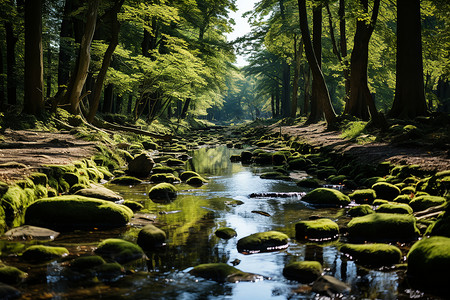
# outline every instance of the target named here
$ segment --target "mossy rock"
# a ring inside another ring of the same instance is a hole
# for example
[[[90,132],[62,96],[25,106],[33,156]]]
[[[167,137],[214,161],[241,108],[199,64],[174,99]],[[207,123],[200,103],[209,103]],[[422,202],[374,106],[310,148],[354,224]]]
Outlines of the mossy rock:
[[[210,263],[208,264],[202,264],[195,267],[191,270],[189,272],[191,275],[219,282],[234,281],[230,278],[237,276],[244,277],[255,277],[255,275],[253,274],[246,273],[234,267],[224,263]]]
[[[267,165],[272,164],[272,154],[273,153],[264,151],[259,153],[255,156],[253,156],[253,162],[255,162],[257,164],[263,165]]]
[[[165,232],[162,230],[153,225],[149,224],[144,227],[139,231],[137,240],[137,244],[144,249],[151,249],[153,248],[162,246],[164,244],[167,237]]]
[[[141,204],[135,201],[131,200],[125,200],[123,203],[123,205],[129,208],[134,212],[140,211],[140,210],[144,209],[144,206]]]
[[[314,178],[305,178],[296,183],[298,185],[296,186],[307,188],[318,188],[320,185],[320,181]]]
[[[237,236],[237,234],[235,230],[231,228],[227,227],[222,227],[224,228],[220,228],[215,231],[215,235],[220,238],[225,239],[230,239],[236,236]]]
[[[34,189],[35,188],[35,184],[34,183],[31,179],[27,178],[26,179],[20,180],[15,182],[16,185],[23,189],[28,188]]]
[[[373,177],[367,178],[361,182],[365,186],[371,187],[372,186],[377,183],[384,182],[386,181],[386,179],[382,177],[377,176]]]
[[[328,177],[333,175],[337,175],[337,170],[333,167],[328,166],[328,167],[319,168],[316,173],[316,176],[320,179],[324,179],[328,178]]]
[[[401,189],[401,194],[406,195],[410,195],[415,193],[415,187],[410,186],[406,186]]]
[[[314,205],[333,206],[346,206],[351,202],[349,197],[337,190],[328,188],[318,188],[305,195],[302,199],[304,201]]]
[[[143,140],[142,145],[145,150],[157,150],[159,147],[159,145],[151,141],[144,141]]]
[[[392,245],[375,243],[377,244],[344,244],[338,249],[342,252],[350,256],[354,259],[359,263],[365,265],[374,266],[374,267],[395,265],[399,263],[402,257],[402,251],[397,247]]]
[[[388,204],[383,204],[378,207],[376,211],[376,212],[381,213],[385,213],[404,214],[412,214],[413,212],[412,208],[407,204],[395,203],[386,203]]]
[[[1,267],[0,268],[0,281],[1,283],[10,284],[18,284],[24,281],[28,276],[28,274],[15,267],[11,266],[3,266]]]
[[[34,191],[36,199],[47,198],[48,196],[48,190],[45,186],[38,184],[40,185],[36,185]]]
[[[25,250],[22,255],[22,258],[29,261],[42,262],[50,260],[56,258],[60,258],[68,255],[69,251],[63,247],[54,247],[42,245],[32,245]]]
[[[46,174],[37,172],[29,175],[29,177],[33,182],[35,185],[39,185],[46,186],[48,183],[48,178]]]
[[[375,190],[376,194],[378,198],[391,201],[395,198],[400,194],[400,189],[396,186],[392,184],[384,182],[378,182],[372,186],[372,189]]]
[[[0,299],[8,299],[6,300],[18,299],[22,296],[21,292],[17,289],[11,286],[0,282]]]
[[[144,258],[145,255],[141,247],[135,244],[125,240],[119,239],[112,238],[104,240],[100,243],[95,251],[95,253],[101,256],[106,259],[111,259],[121,264]]]
[[[360,217],[355,217],[348,223],[347,227],[350,238],[358,240],[371,241],[408,241],[416,239],[420,232],[416,225],[416,221],[415,217],[411,215],[379,213],[375,213]]]
[[[317,261],[301,261],[299,262],[294,262],[289,264],[285,266],[283,270],[283,274],[287,279],[291,280],[295,280],[301,283],[307,284],[313,282],[319,278],[323,272],[323,269],[321,263]]]
[[[439,215],[436,221],[433,222],[427,229],[425,233],[425,235],[450,237],[450,202],[448,202],[442,207],[444,208],[444,212],[440,214]]]
[[[142,153],[129,162],[128,165],[127,173],[130,175],[141,177],[145,177],[149,175],[152,170],[155,163],[151,157],[148,153]]]
[[[425,290],[444,295],[448,295],[448,271],[450,268],[450,238],[446,237],[437,237],[425,238],[413,245],[407,255],[408,267],[407,271],[408,281],[414,286]]]
[[[80,229],[120,227],[126,225],[130,220],[134,213],[127,207],[103,200],[73,195],[66,195],[42,199],[35,202],[26,209],[25,216],[25,224],[49,228],[57,230],[60,229]]]
[[[292,159],[288,161],[288,163],[289,169],[294,170],[305,170],[309,168],[311,166],[312,162],[302,157],[300,157],[298,158]]]
[[[200,176],[194,176],[187,179],[186,183],[189,185],[196,187],[202,186],[203,184],[208,182],[207,180]]]
[[[178,166],[184,166],[185,164],[185,162],[179,159],[172,158],[165,161],[165,163],[166,165],[171,167]]]
[[[245,164],[251,163],[253,155],[252,152],[248,151],[242,151],[241,154],[241,162]]]
[[[332,240],[337,238],[339,234],[339,226],[333,221],[329,219],[323,218],[321,219],[313,220],[301,221],[295,224],[296,238],[301,240],[305,239],[306,240],[319,241]]]
[[[371,189],[359,189],[348,195],[352,201],[353,200],[359,204],[372,204],[373,202],[376,198],[376,194],[375,190]]]
[[[288,153],[285,151],[279,151],[272,154],[272,161],[274,165],[279,166],[285,164],[287,161],[287,159],[290,155],[290,153]]]
[[[34,190],[27,188],[23,189],[16,185],[11,185],[5,193],[0,200],[0,204],[4,214],[4,218],[1,218],[11,227],[15,218],[23,212],[24,208],[31,204],[36,200],[36,196]]]
[[[327,178],[327,181],[334,185],[343,185],[345,180],[347,179],[347,176],[345,175],[332,175]]]
[[[150,199],[160,201],[165,201],[169,202],[173,200],[177,197],[177,191],[176,187],[169,183],[159,183],[150,189],[148,193]]]
[[[409,204],[411,200],[411,196],[410,195],[402,194],[404,195],[400,195],[393,199],[393,202],[400,203]]]
[[[73,270],[77,271],[90,270],[98,266],[105,264],[106,262],[101,256],[95,255],[91,255],[89,256],[83,256],[76,258],[71,261],[69,267]]]
[[[245,237],[238,240],[237,244],[237,248],[239,252],[252,253],[266,252],[271,251],[275,251],[287,248],[288,246],[289,237],[285,234],[277,231],[270,231],[266,232],[256,233]]]
[[[162,182],[172,183],[176,181],[178,179],[173,174],[169,173],[162,173],[158,174],[154,174],[150,177],[150,181],[156,183],[164,183]]]
[[[135,177],[129,176],[120,176],[122,177],[118,177],[111,180],[110,183],[120,185],[137,185],[142,183],[143,182],[142,180]]]
[[[165,166],[157,166],[159,167],[155,167],[152,169],[152,173],[154,174],[165,173],[174,173],[175,171],[175,169],[171,167]]]
[[[387,200],[379,199],[375,199],[373,203],[371,204],[374,206],[379,206],[384,204],[388,204],[391,203]]]
[[[92,186],[88,188],[84,188],[79,190],[74,193],[76,195],[92,198],[100,199],[114,202],[123,200],[123,197],[111,190],[103,186],[99,185],[92,185]]]
[[[426,210],[426,209],[434,206],[438,206],[446,203],[446,199],[444,197],[434,196],[420,196],[412,199],[409,204],[414,211],[415,212]]]
[[[272,172],[266,172],[260,175],[260,178],[263,179],[269,179],[286,180],[290,180],[290,177],[280,172],[274,171],[270,171]]]
[[[180,178],[183,182],[187,181],[189,178],[194,177],[202,177],[199,174],[193,171],[186,171],[182,173],[181,172]]]
[[[369,204],[364,204],[356,206],[350,208],[347,213],[349,216],[353,217],[357,217],[364,216],[370,214],[375,213],[375,212]]]

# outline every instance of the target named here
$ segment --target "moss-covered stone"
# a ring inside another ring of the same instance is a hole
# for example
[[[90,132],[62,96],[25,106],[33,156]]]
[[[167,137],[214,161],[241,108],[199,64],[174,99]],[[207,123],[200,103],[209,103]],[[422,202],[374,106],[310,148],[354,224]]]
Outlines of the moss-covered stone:
[[[33,182],[35,185],[39,185],[46,186],[48,183],[48,179],[47,175],[43,173],[35,172],[36,173],[32,173],[29,177]]]
[[[320,277],[323,272],[323,269],[321,263],[316,261],[301,261],[299,262],[294,262],[289,264],[285,266],[283,270],[283,274],[287,279],[291,280],[295,280],[305,284],[310,283],[316,280]]]
[[[119,185],[137,185],[142,183],[143,181],[135,177],[129,176],[121,176],[123,177],[118,177],[111,180],[110,183],[116,184]]]
[[[130,220],[134,213],[128,208],[108,201],[80,196],[70,195],[66,195],[38,200],[32,204],[26,209],[25,216],[25,224],[56,229],[94,228],[117,227],[126,225]]]
[[[260,177],[262,179],[271,179],[286,180],[290,180],[290,177],[280,172],[274,171],[270,171],[272,172],[266,172],[261,174]]]
[[[379,213],[385,213],[404,214],[412,214],[413,212],[412,208],[407,204],[403,204],[399,203],[398,204],[394,203],[386,203],[388,204],[383,204],[378,207],[376,211]]]
[[[202,186],[203,184],[208,182],[207,180],[200,176],[194,176],[187,179],[186,183],[192,186],[197,187]]]
[[[173,158],[166,160],[165,163],[166,165],[171,167],[178,166],[184,166],[185,164],[185,162],[179,159]]]
[[[393,199],[393,202],[408,204],[409,204],[411,200],[411,196],[410,195],[402,194],[404,195],[400,195]]]
[[[372,189],[375,190],[377,197],[378,198],[391,201],[395,198],[400,194],[400,189],[396,186],[392,184],[384,182],[378,182],[372,186]]]
[[[25,208],[36,200],[36,197],[34,189],[27,188],[23,189],[16,185],[11,185],[0,200],[0,205],[4,212],[4,221],[11,227],[17,216],[21,214]]]
[[[304,179],[303,179],[298,182],[297,181],[297,186],[307,188],[317,188],[320,186],[320,182],[317,179],[313,178],[306,178]]]
[[[15,267],[11,266],[4,266],[0,267],[0,282],[7,284],[18,284],[24,281],[28,276],[28,274]]]
[[[406,186],[401,189],[401,194],[406,195],[414,195],[415,191],[415,187],[411,186]]]
[[[360,217],[355,217],[349,222],[347,226],[350,238],[358,240],[371,241],[408,241],[416,239],[419,235],[419,231],[416,225],[416,221],[414,217],[410,215],[397,214],[375,213]]]
[[[189,272],[191,275],[219,282],[226,282],[230,276],[239,275],[245,275],[245,273],[238,269],[234,267],[224,263],[212,263],[208,264],[202,264],[195,267]]]
[[[358,189],[360,190],[356,190],[352,193],[347,196],[349,196],[352,201],[353,199],[356,203],[363,204],[372,204],[373,202],[376,198],[376,194],[375,190],[371,189]]]
[[[353,258],[358,262],[364,265],[377,266],[387,266],[399,263],[401,259],[402,255],[401,250],[397,247],[392,245],[384,244],[343,244],[339,250],[344,253],[347,254]]]
[[[105,264],[106,262],[101,256],[95,255],[92,255],[88,256],[83,256],[73,259],[70,263],[70,268],[77,271],[89,270],[101,265]]]
[[[446,203],[446,199],[444,197],[434,196],[420,196],[412,199],[409,204],[414,211],[414,212],[421,211],[431,207],[441,205]]]
[[[442,236],[449,237],[450,239],[450,202],[447,202],[444,206],[443,204],[444,212],[440,214],[439,215],[437,219],[437,220],[432,223],[427,229],[425,233],[425,235],[436,236]]]
[[[306,195],[301,199],[304,201],[310,203],[314,205],[333,206],[343,206],[347,205],[351,202],[349,197],[337,190],[328,188],[317,188]]]
[[[138,235],[137,244],[144,249],[150,249],[161,246],[163,245],[167,237],[165,232],[162,230],[153,225],[149,224],[144,227],[139,231]]]
[[[165,173],[174,173],[175,171],[175,169],[171,167],[167,166],[157,166],[152,169],[152,173],[154,174]]]
[[[22,258],[29,261],[37,262],[41,262],[49,260],[66,256],[70,253],[66,248],[62,247],[54,247],[42,245],[32,245],[25,250],[22,255]]]
[[[364,216],[370,214],[375,213],[375,212],[369,204],[364,204],[356,206],[350,208],[347,213],[349,216],[353,217],[357,217]]]
[[[197,176],[198,177],[202,177],[199,174],[193,171],[186,171],[182,173],[181,172],[180,178],[183,182],[187,181],[189,178]]]
[[[161,173],[157,174],[153,174],[150,178],[150,181],[156,183],[161,183],[165,182],[170,183],[174,183],[179,178],[175,177],[172,173]]]
[[[334,185],[343,185],[344,181],[348,178],[347,177],[346,175],[332,175],[327,178],[327,181]]]
[[[253,162],[257,163],[255,164],[266,165],[271,164],[273,163],[272,158],[272,154],[273,153],[264,151],[262,152],[257,153],[257,155],[254,154],[253,158]]]
[[[140,210],[144,209],[144,206],[141,204],[135,201],[131,200],[125,200],[122,204],[129,208],[134,212],[140,211]]]
[[[220,238],[225,239],[229,239],[234,237],[237,236],[237,232],[233,229],[228,227],[222,227],[224,228],[220,228],[215,231],[215,235],[219,237]]]
[[[297,158],[293,159],[292,159],[288,161],[289,169],[294,170],[305,170],[309,168],[311,166],[312,162],[302,157]]]
[[[450,268],[450,238],[446,237],[432,237],[423,239],[412,246],[407,256],[408,265],[407,274],[410,283],[414,286],[425,289],[428,291],[436,292],[439,294],[448,295],[448,271]]]
[[[144,258],[145,255],[141,247],[135,244],[125,240],[112,238],[104,240],[100,243],[95,251],[95,253],[107,259],[111,259],[116,261],[121,264],[133,261],[139,259]]]
[[[177,191],[176,187],[169,183],[160,183],[151,188],[148,193],[150,199],[154,200],[165,201],[170,201],[174,200],[177,196]]]
[[[241,159],[242,163],[246,164],[251,163],[253,154],[251,153],[253,152],[247,151],[242,151],[241,154]]]
[[[288,246],[289,237],[285,234],[277,231],[269,231],[267,232],[256,233],[245,237],[238,240],[237,246],[238,252],[255,253],[271,251],[274,251],[287,248]]]
[[[390,202],[387,200],[379,199],[375,199],[373,203],[371,204],[374,206],[379,206],[384,204],[388,204]]]
[[[88,188],[80,189],[73,194],[77,195],[93,198],[105,200],[114,202],[123,200],[123,197],[111,190],[103,186],[99,185],[93,185]]]
[[[128,165],[127,173],[130,175],[141,177],[145,177],[149,175],[152,170],[155,163],[151,157],[148,153],[142,153],[129,162]]]
[[[322,167],[317,170],[316,175],[319,179],[325,179],[332,175],[337,175],[337,171],[334,167],[328,166],[324,167]]]
[[[296,238],[303,240],[303,239],[316,241],[320,241],[336,239],[339,233],[339,228],[337,224],[333,221],[329,219],[323,218],[321,219],[313,220],[301,221],[295,224]]]

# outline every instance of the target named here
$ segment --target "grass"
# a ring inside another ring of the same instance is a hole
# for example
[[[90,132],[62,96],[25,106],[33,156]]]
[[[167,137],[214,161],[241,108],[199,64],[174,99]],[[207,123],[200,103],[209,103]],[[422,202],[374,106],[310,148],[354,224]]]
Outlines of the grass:
[[[355,139],[365,133],[365,128],[367,124],[367,122],[363,121],[351,121],[343,126],[342,131],[341,137],[347,139],[351,139],[349,140]]]

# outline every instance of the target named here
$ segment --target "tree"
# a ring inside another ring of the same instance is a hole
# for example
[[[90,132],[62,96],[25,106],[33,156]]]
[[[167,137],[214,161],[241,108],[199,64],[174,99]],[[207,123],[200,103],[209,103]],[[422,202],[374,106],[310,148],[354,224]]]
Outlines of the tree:
[[[427,106],[425,101],[423,71],[421,29],[420,4],[420,0],[397,0],[397,47],[396,80],[395,96],[392,108],[389,116],[401,118],[412,118],[427,114]]]

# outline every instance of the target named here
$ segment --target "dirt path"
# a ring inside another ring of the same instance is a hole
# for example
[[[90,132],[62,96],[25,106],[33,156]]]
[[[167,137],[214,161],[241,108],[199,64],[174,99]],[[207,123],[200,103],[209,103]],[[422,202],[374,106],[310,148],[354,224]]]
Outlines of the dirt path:
[[[398,146],[385,143],[374,143],[363,145],[359,145],[340,138],[340,132],[334,131],[326,131],[326,126],[324,122],[307,126],[299,125],[281,127],[281,133],[297,137],[311,145],[323,147],[330,147],[336,151],[350,154],[363,163],[376,163],[388,160],[397,164],[416,164],[421,166],[424,170],[435,171],[450,170],[450,151],[431,147]],[[272,128],[272,132],[280,132],[280,126]]]
[[[52,133],[50,132],[41,132],[25,130],[17,130],[13,131],[7,129],[3,135],[3,139],[0,143],[0,181],[8,183],[20,179],[29,174],[38,170],[41,165],[48,164],[68,164],[76,160],[90,157],[95,152],[94,148],[95,144],[78,139],[67,132]],[[9,164],[14,163],[15,167]]]

